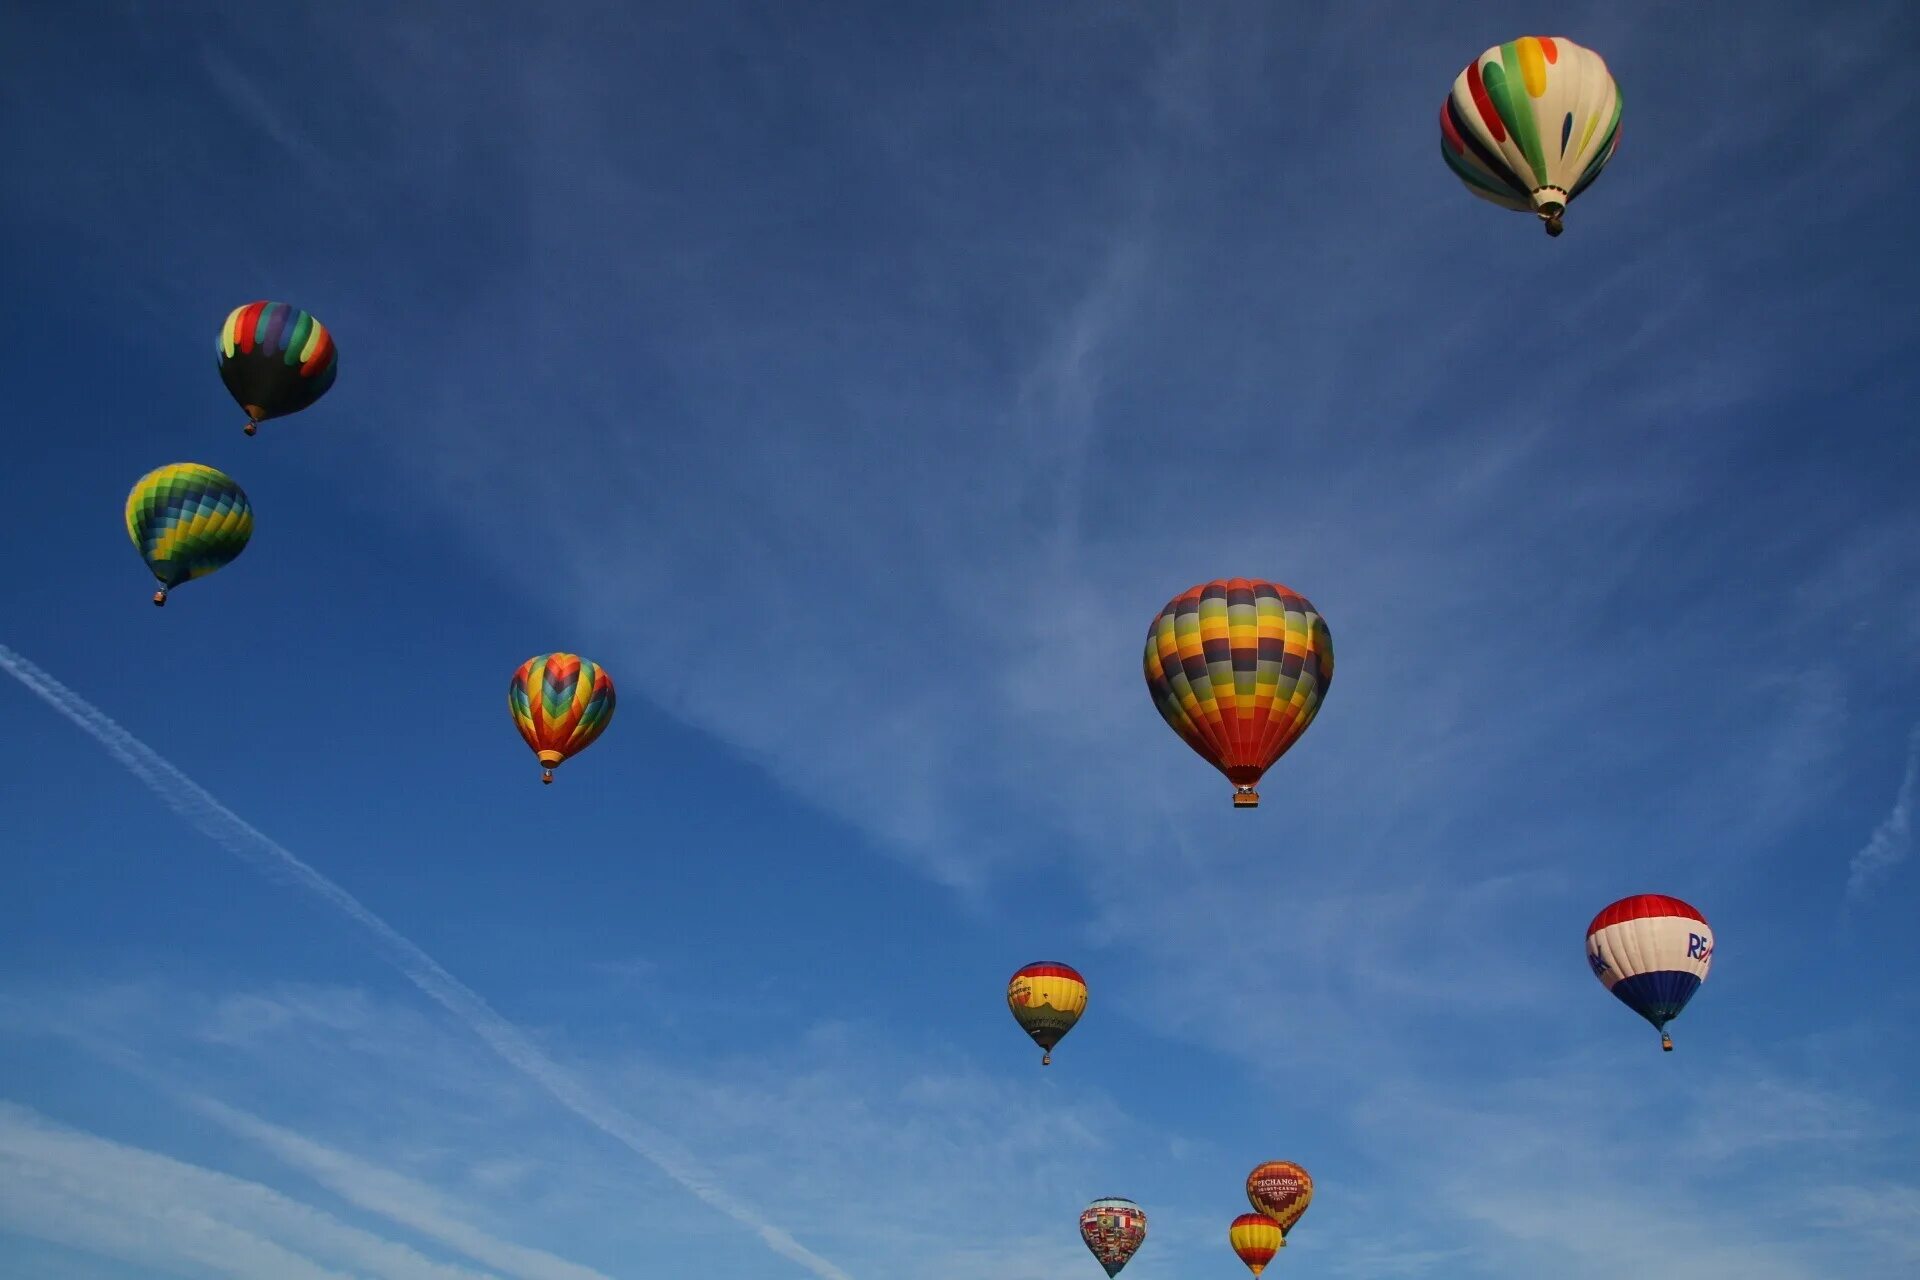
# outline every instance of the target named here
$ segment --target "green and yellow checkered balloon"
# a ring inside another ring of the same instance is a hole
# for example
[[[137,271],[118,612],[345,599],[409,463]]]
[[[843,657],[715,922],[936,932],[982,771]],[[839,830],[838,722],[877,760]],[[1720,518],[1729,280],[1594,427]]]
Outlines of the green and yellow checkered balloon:
[[[183,582],[209,574],[231,562],[247,545],[253,530],[253,516],[247,495],[230,476],[214,468],[196,463],[176,463],[160,467],[142,477],[129,492],[125,514],[129,537],[162,587],[154,596],[155,605],[164,605],[169,590]]]

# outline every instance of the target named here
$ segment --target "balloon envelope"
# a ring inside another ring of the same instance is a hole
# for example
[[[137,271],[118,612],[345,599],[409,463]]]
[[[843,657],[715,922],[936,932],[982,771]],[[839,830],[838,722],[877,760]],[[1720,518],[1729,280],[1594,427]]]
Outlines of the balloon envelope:
[[[234,309],[225,320],[216,343],[222,381],[248,417],[247,434],[260,422],[308,408],[333,385],[337,371],[337,350],[328,329],[309,313],[282,302],[257,301]]]
[[[1269,1161],[1258,1166],[1249,1174],[1246,1185],[1249,1202],[1257,1212],[1274,1220],[1283,1234],[1293,1229],[1310,1204],[1313,1194],[1313,1182],[1306,1170],[1297,1164],[1287,1161]]]
[[[1663,1047],[1672,1047],[1663,1028],[1680,1013],[1708,974],[1715,946],[1713,933],[1699,910],[1676,898],[1652,893],[1620,899],[1600,912],[1589,926],[1586,944],[1588,963],[1597,978],[1621,1001],[1663,1033]]]
[[[1284,1234],[1277,1223],[1265,1215],[1249,1213],[1238,1216],[1230,1226],[1229,1239],[1236,1254],[1256,1278],[1285,1244]]]
[[[515,672],[509,687],[509,706],[520,733],[545,768],[544,781],[552,781],[552,769],[590,745],[607,728],[615,707],[615,690],[609,674],[595,663],[573,654],[555,653],[531,657]]]
[[[253,516],[247,495],[231,477],[212,467],[196,463],[177,463],[159,467],[140,478],[130,490],[125,507],[125,522],[131,540],[162,588],[154,602],[163,604],[168,591],[182,583],[209,574],[231,562],[248,545],[253,529]]]
[[[1537,213],[1556,236],[1566,206],[1592,184],[1617,149],[1621,111],[1621,94],[1601,56],[1563,37],[1527,37],[1489,48],[1460,74],[1440,113],[1442,156],[1471,193],[1509,209]]]
[[[1138,1204],[1123,1198],[1104,1198],[1092,1202],[1080,1215],[1082,1239],[1110,1277],[1115,1276],[1139,1248],[1146,1235],[1146,1216]]]
[[[1088,993],[1084,978],[1072,967],[1056,962],[1038,962],[1021,968],[1011,977],[1007,991],[1008,1005],[1017,1022],[1043,1051],[1043,1065],[1050,1063],[1050,1052],[1075,1024],[1085,1009]]]
[[[1144,673],[1148,689],[1163,718],[1193,749],[1234,783],[1237,808],[1258,805],[1256,784],[1268,768],[1298,740],[1316,716],[1334,671],[1330,630],[1309,601],[1282,585],[1236,577],[1195,586],[1167,603],[1150,628],[1145,646]]]

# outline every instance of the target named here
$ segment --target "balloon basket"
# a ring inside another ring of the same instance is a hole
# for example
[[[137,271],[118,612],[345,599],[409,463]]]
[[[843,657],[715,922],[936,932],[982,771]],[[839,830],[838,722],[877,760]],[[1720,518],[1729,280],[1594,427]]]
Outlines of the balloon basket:
[[[1535,189],[1532,194],[1534,210],[1543,223],[1547,234],[1551,237],[1561,236],[1563,229],[1562,219],[1566,209],[1567,195],[1561,188],[1548,186]]]
[[[549,769],[543,771],[542,782],[543,785],[550,785],[554,782],[553,772]]]
[[[1673,1052],[1674,1046],[1670,1036],[1663,1032],[1661,1039],[1663,1052]]]
[[[1259,803],[1259,796],[1257,791],[1251,788],[1242,788],[1235,791],[1233,798],[1233,807],[1238,808],[1256,808]]]
[[[244,435],[253,436],[257,434],[258,424],[250,419],[243,428]]]
[[[163,607],[167,599],[167,591],[161,590],[155,592],[152,598],[152,603],[157,607]]]

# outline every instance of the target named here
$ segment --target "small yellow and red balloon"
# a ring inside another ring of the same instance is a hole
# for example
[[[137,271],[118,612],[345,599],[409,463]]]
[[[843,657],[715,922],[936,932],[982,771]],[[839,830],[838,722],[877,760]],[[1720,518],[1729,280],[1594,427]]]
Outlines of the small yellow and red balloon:
[[[1257,1278],[1285,1244],[1284,1234],[1277,1223],[1263,1214],[1249,1213],[1237,1217],[1230,1226],[1229,1240],[1237,1256]]]
[[[1088,992],[1084,979],[1072,967],[1056,962],[1039,962],[1022,967],[1013,975],[1006,990],[1009,1009],[1021,1027],[1043,1050],[1042,1066],[1050,1064],[1051,1051],[1080,1018],[1086,1006]]]

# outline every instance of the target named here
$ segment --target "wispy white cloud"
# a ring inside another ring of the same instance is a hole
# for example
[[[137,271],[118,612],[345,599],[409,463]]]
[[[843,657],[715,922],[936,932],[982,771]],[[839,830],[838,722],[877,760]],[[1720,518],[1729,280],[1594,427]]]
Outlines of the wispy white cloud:
[[[446,1196],[430,1187],[209,1098],[197,1098],[194,1107],[233,1132],[265,1148],[350,1203],[421,1233],[504,1275],[530,1280],[608,1280],[604,1273],[494,1236],[474,1226]]]
[[[217,47],[208,44],[200,53],[208,84],[219,92],[237,128],[257,129],[304,170],[305,180],[336,198],[344,209],[352,206],[326,152],[303,133],[297,120],[289,120],[264,86]]]
[[[719,1155],[714,1172],[797,1217],[855,1274],[883,1274],[907,1259],[930,1280],[1044,1280],[1089,1264],[1073,1229],[1073,1210],[1098,1194],[1134,1194],[1153,1216],[1152,1247],[1136,1261],[1147,1280],[1230,1263],[1221,1234],[1239,1202],[1236,1153],[1248,1148],[1305,1159],[1323,1190],[1293,1246],[1295,1268],[1335,1276],[1467,1280],[1535,1273],[1599,1280],[1654,1255],[1705,1279],[1824,1277],[1837,1257],[1861,1277],[1900,1276],[1902,1183],[1885,1159],[1906,1149],[1911,1120],[1790,1076],[1720,1069],[1694,1075],[1646,1041],[1629,1056],[1584,1054],[1437,1084],[1408,1069],[1347,1059],[1366,1101],[1350,1109],[1359,1153],[1334,1156],[1303,1112],[1304,1080],[1282,1071],[1261,1088],[1270,1105],[1227,1123],[1162,1127],[1086,1076],[1092,1060],[1040,1070],[1019,1050],[1016,1073],[981,1064],[943,1038],[857,1021],[763,1041],[752,1054],[678,1062],[641,1049],[602,1049],[577,1067],[597,1090],[642,1100],[679,1142]],[[287,1124],[237,1126],[348,1200],[509,1275],[522,1275],[462,1239],[481,1211],[439,1187],[507,1143],[525,1155],[500,1205],[565,1194],[571,1222],[617,1217],[628,1234],[603,1236],[600,1247],[621,1251],[690,1229],[683,1216],[623,1172],[617,1148],[524,1135],[547,1128],[514,1099],[527,1084],[500,1061],[471,1054],[460,1026],[370,994],[284,988],[191,998],[150,984],[138,992],[67,990],[16,995],[6,1003],[14,1031],[59,1028],[203,1088],[301,1100],[301,1130],[357,1128],[354,1145],[413,1149],[408,1166],[441,1172],[393,1179],[394,1157],[339,1159],[342,1142],[287,1141]],[[500,1097],[445,1080],[478,1069],[499,1075]],[[226,1028],[215,1058],[198,1055],[207,1028]],[[220,1011],[243,1006],[281,1011],[238,1021]],[[1596,1233],[1588,1213],[1634,1227]],[[1806,1215],[1810,1186],[1835,1193]],[[1779,1182],[1777,1169],[1807,1170],[1805,1181]]]
[[[1822,1225],[1835,1230],[1860,1234],[1874,1241],[1890,1257],[1904,1263],[1920,1264],[1920,1187],[1909,1185],[1865,1186],[1843,1185],[1814,1188],[1810,1194],[1812,1212]]]
[[[1151,245],[1143,210],[1136,224],[1119,230],[1097,266],[1095,276],[1041,348],[1022,383],[1016,404],[1030,428],[1028,456],[1032,472],[1052,487],[1053,559],[1057,572],[1071,572],[1077,560],[1088,454],[1097,430],[1099,399],[1107,358],[1102,348],[1125,321],[1125,310],[1137,304],[1142,278],[1151,268]]]
[[[0,1228],[192,1278],[218,1276],[255,1280],[265,1276],[302,1280],[490,1280],[489,1274],[434,1261],[408,1246],[378,1237],[264,1186],[59,1126],[15,1104],[0,1103]]]
[[[269,875],[291,881],[370,933],[380,953],[420,990],[461,1020],[479,1039],[568,1110],[663,1170],[686,1190],[758,1236],[769,1248],[826,1280],[849,1280],[846,1272],[811,1251],[717,1183],[691,1155],[608,1102],[540,1049],[524,1032],[495,1012],[483,999],[342,888],[234,814],[201,787],[80,696],[4,645],[0,645],[0,667],[69,721],[93,737],[169,808],[228,850]]]
[[[1117,74],[1060,67],[1072,131],[1049,117],[1045,163],[992,184],[954,131],[954,100],[976,104],[986,66],[899,68],[863,104],[822,83],[861,153],[853,171],[881,207],[914,212],[861,253],[723,274],[716,261],[764,234],[777,168],[710,207],[692,190],[669,204],[595,78],[573,74],[567,41],[535,41],[510,65],[418,18],[386,17],[350,52],[315,38],[371,119],[424,123],[382,131],[350,160],[369,186],[426,197],[449,188],[442,135],[461,132],[470,79],[499,72],[505,98],[539,105],[488,152],[529,194],[501,213],[505,248],[459,284],[480,305],[450,316],[411,267],[338,315],[343,334],[430,310],[451,349],[492,349],[498,316],[514,315],[518,360],[423,392],[362,365],[361,394],[415,408],[396,471],[506,565],[519,589],[576,618],[624,683],[940,880],[984,893],[1014,857],[1013,830],[1065,860],[1125,856],[1123,833],[1157,820],[1126,780],[1194,761],[1125,745],[1158,732],[1121,643],[1167,595],[1214,571],[1272,572],[1325,600],[1343,651],[1367,630],[1418,637],[1438,618],[1483,611],[1489,637],[1512,611],[1563,618],[1520,639],[1557,645],[1603,630],[1609,593],[1676,552],[1674,528],[1731,442],[1671,422],[1759,399],[1791,363],[1753,355],[1757,334],[1713,322],[1724,297],[1681,232],[1699,217],[1629,155],[1593,197],[1592,234],[1555,245],[1556,266],[1514,249],[1512,284],[1572,277],[1553,324],[1514,323],[1512,292],[1485,287],[1478,250],[1525,229],[1474,207],[1475,251],[1435,257],[1434,212],[1468,205],[1430,153],[1431,103],[1342,71],[1363,54],[1393,83],[1417,68],[1440,86],[1468,50],[1443,15],[1405,17],[1391,49],[1365,44],[1350,21],[1237,13],[1180,21],[1063,14],[1037,33],[1125,32]],[[1687,156],[1719,172],[1694,128],[1787,132],[1820,100],[1838,134],[1865,136],[1906,87],[1837,95],[1900,12],[1873,4],[1821,24],[1814,79],[1784,73],[1806,56],[1777,15],[1697,71],[1754,110],[1689,122]],[[1452,748],[1437,730],[1511,670],[1491,640],[1448,653],[1445,671],[1375,687],[1381,703],[1420,711],[1356,720],[1394,761],[1394,796],[1364,795],[1368,814],[1414,811],[1435,791],[1412,765]],[[756,625],[703,630],[704,677],[645,660],[663,602],[695,598],[716,583],[749,584]],[[1332,144],[1288,151],[1288,181],[1272,181],[1271,138],[1234,127],[1288,65],[1287,118],[1303,138],[1377,136],[1388,165]],[[1654,24],[1591,7],[1583,18],[1643,81],[1659,79],[1683,56]],[[531,413],[567,440],[592,442],[596,475],[528,470],[522,445]],[[1881,171],[1842,183],[1778,182],[1790,221],[1872,194]],[[1354,647],[1357,660],[1414,671],[1418,645]],[[719,20],[678,40],[751,43],[754,24]],[[1037,32],[996,27],[995,54],[1017,69]],[[573,298],[586,290],[617,358],[577,327]],[[240,58],[219,91],[236,101],[263,97]],[[1357,663],[1337,680],[1329,715],[1357,711]],[[1613,717],[1592,695],[1569,703],[1562,724]],[[650,249],[635,261],[574,250],[637,239]],[[610,43],[652,29],[646,18],[609,21]],[[878,635],[846,642],[849,607]],[[596,200],[557,198],[591,173]],[[1579,675],[1537,667],[1566,697]],[[292,151],[327,131],[287,126]],[[832,53],[798,32],[798,60]],[[1573,558],[1515,552],[1566,541]],[[1494,366],[1531,371],[1509,385]]]
[[[1213,256],[1196,206],[1230,180],[1196,156],[1193,121],[1224,121],[1207,96],[1255,91],[1272,67],[1236,62],[1244,47],[1285,44],[1263,24],[1223,22],[1145,80],[1178,79],[1183,106],[1152,113],[1079,204],[1072,240],[1048,234],[969,265],[1010,295],[994,341],[956,347],[967,310],[921,289],[966,289],[903,254],[896,300],[833,285],[834,337],[808,346],[816,377],[800,378],[785,294],[689,286],[709,320],[686,325],[677,286],[607,303],[612,331],[649,334],[671,401],[650,432],[632,432],[617,409],[624,383],[579,362],[582,432],[606,442],[606,477],[526,475],[518,424],[448,412],[434,464],[479,472],[569,554],[533,562],[514,521],[451,516],[504,559],[526,590],[571,613],[617,671],[637,670],[643,693],[938,879],[988,893],[1015,856],[1056,858],[1115,886],[1101,937],[1191,951],[1192,931],[1162,931],[1187,877],[1164,873],[1159,809],[1143,776],[1179,777],[1178,821],[1191,823],[1211,779],[1158,725],[1139,685],[1131,638],[1165,597],[1214,571],[1281,575],[1329,608],[1344,662],[1323,720],[1284,769],[1328,816],[1299,815],[1301,848],[1341,843],[1338,863],[1247,890],[1294,904],[1311,933],[1362,897],[1348,879],[1420,879],[1470,826],[1524,804],[1529,821],[1477,841],[1469,862],[1493,881],[1558,812],[1635,792],[1634,761],[1716,760],[1684,805],[1688,828],[1778,831],[1819,797],[1846,703],[1844,681],[1816,668],[1781,688],[1728,674],[1724,702],[1682,682],[1691,662],[1715,663],[1725,618],[1660,619],[1635,610],[1636,579],[1679,558],[1718,556],[1677,544],[1703,483],[1739,444],[1724,434],[1673,432],[1672,419],[1756,401],[1782,374],[1732,339],[1706,357],[1675,355],[1675,334],[1705,332],[1721,297],[1670,233],[1672,208],[1644,181],[1596,193],[1592,239],[1623,218],[1661,265],[1586,256],[1555,268],[1585,281],[1554,326],[1513,325],[1511,296],[1434,255],[1417,228],[1433,203],[1461,201],[1442,173],[1407,184],[1404,222],[1318,199],[1231,225],[1234,260]],[[765,628],[703,631],[703,669],[755,674],[723,682],[646,661],[660,608],[721,582],[745,584]],[[912,114],[887,124],[924,145],[897,151],[899,185],[938,185],[937,128]],[[1338,243],[1356,220],[1376,289],[1353,287],[1355,263],[1304,261],[1298,246]],[[562,209],[539,235],[552,244],[610,233],[594,210]],[[1648,699],[1680,701],[1673,751],[1646,740]],[[1330,80],[1332,101],[1388,128],[1384,105]],[[1314,176],[1335,191],[1359,190],[1348,162],[1319,158]],[[1160,155],[1151,220],[1136,197],[1141,153]],[[1593,646],[1630,625],[1637,675]],[[1489,796],[1486,784],[1556,769],[1586,773]],[[1429,919],[1449,914],[1445,876],[1416,886]],[[1041,289],[1016,276],[1038,245],[1056,252]],[[931,372],[897,363],[909,339],[938,345]],[[1747,715],[1732,702],[1786,700],[1787,718]],[[1466,368],[1488,370],[1472,409],[1461,409]],[[1566,330],[1607,334],[1572,354],[1557,345]],[[1504,362],[1533,370],[1523,390],[1490,372]],[[1767,103],[1783,123],[1802,107],[1793,91]],[[1249,298],[1248,279],[1285,295],[1285,308]],[[1743,46],[1743,78],[1776,53]],[[1733,753],[1703,747],[1725,730],[1743,740]],[[1414,280],[1446,306],[1411,308]],[[590,88],[552,89],[584,112]],[[1071,557],[1058,558],[1060,528],[1077,528]],[[1423,48],[1441,21],[1407,33]],[[1478,351],[1491,333],[1517,349]],[[1651,297],[1649,272],[1674,282]],[[1406,972],[1384,955],[1373,974]]]
[[[661,1187],[624,1171],[617,1147],[561,1137],[524,1103],[524,1082],[500,1061],[473,1056],[458,1025],[360,991],[283,987],[201,994],[152,980],[135,989],[74,987],[7,992],[5,1032],[63,1039],[118,1064],[138,1064],[133,1080],[273,1152],[347,1202],[483,1263],[502,1276],[570,1274],[472,1238],[470,1226],[490,1210],[545,1205],[537,1230],[590,1232],[601,1250],[656,1269],[662,1264],[641,1248],[727,1257],[709,1232],[661,1197]],[[767,1039],[751,1056],[678,1062],[644,1052],[603,1050],[577,1067],[598,1090],[643,1100],[650,1118],[686,1145],[717,1153],[715,1173],[805,1222],[854,1274],[884,1274],[909,1258],[932,1280],[966,1280],[981,1273],[1044,1280],[1085,1262],[1072,1215],[1151,1151],[1187,1170],[1204,1167],[1211,1153],[1204,1139],[1176,1148],[1097,1086],[1059,1082],[1016,1043],[1006,1046],[1017,1072],[986,1069],[945,1041],[905,1040],[883,1025],[822,1023],[793,1039]],[[249,1106],[298,1107],[300,1130],[209,1099],[215,1093],[252,1097]],[[1160,1248],[1175,1257],[1182,1211],[1172,1181],[1155,1203],[1166,1225]],[[495,1096],[480,1082],[445,1083],[480,1068],[500,1076]],[[967,1205],[967,1222],[994,1222],[994,1230],[956,1229],[955,1205]],[[345,1131],[367,1156],[343,1156],[346,1141],[308,1136]],[[235,1020],[232,1008],[278,1011]],[[208,1030],[219,1030],[218,1053],[206,1053]],[[502,1145],[519,1156],[496,1170]],[[507,1185],[480,1186],[499,1172]]]
[[[1427,1212],[1466,1224],[1459,1255],[1419,1259],[1432,1241],[1407,1240],[1399,1273],[1432,1276],[1548,1274],[1575,1280],[1637,1273],[1806,1280],[1842,1273],[1892,1275],[1900,1253],[1838,1229],[1848,1206],[1890,1229],[1910,1188],[1866,1188],[1857,1182],[1862,1159],[1905,1142],[1857,1099],[1746,1071],[1674,1081],[1671,1060],[1650,1054],[1639,1072],[1603,1072],[1575,1061],[1557,1061],[1552,1071],[1439,1091],[1410,1082],[1357,1108],[1357,1122],[1385,1168],[1427,1199]],[[1799,1218],[1811,1203],[1832,1207],[1819,1235],[1807,1236]],[[1380,1272],[1335,1258],[1331,1274],[1361,1276]]]
[[[1861,896],[1911,854],[1914,838],[1912,826],[1916,789],[1920,789],[1920,726],[1916,726],[1910,735],[1904,773],[1892,807],[1861,848],[1853,855],[1849,865],[1848,893],[1856,897]]]
[[[763,1246],[724,1217],[698,1211],[666,1174],[588,1126],[567,1123],[544,1090],[497,1056],[478,1050],[466,1025],[404,988],[264,981],[210,986],[160,965],[133,982],[91,981],[12,984],[0,990],[0,1040],[42,1061],[71,1060],[84,1070],[110,1065],[114,1092],[151,1098],[155,1114],[179,1114],[174,1131],[192,1135],[187,1159],[260,1169],[264,1152],[279,1155],[288,1173],[273,1184],[318,1203],[337,1202],[366,1222],[382,1208],[357,1204],[351,1191],[328,1190],[330,1202],[297,1190],[301,1176],[322,1185],[326,1151],[376,1170],[372,1183],[400,1214],[426,1211],[617,1277],[655,1268],[688,1246],[745,1267]],[[209,1121],[199,1102],[206,1099],[312,1144],[313,1170],[255,1136]],[[637,1097],[647,1121],[678,1136],[675,1108]],[[604,1089],[608,1079],[591,1055],[574,1065]],[[446,1251],[425,1229],[408,1226],[405,1238]]]
[[[1897,1142],[1899,1125],[1864,1100],[1793,1079],[1735,1071],[1720,1077],[1712,1088],[1690,1087],[1686,1117],[1676,1121],[1673,1134],[1692,1158],[1708,1163],[1780,1158],[1809,1152],[1854,1153],[1875,1143]]]

